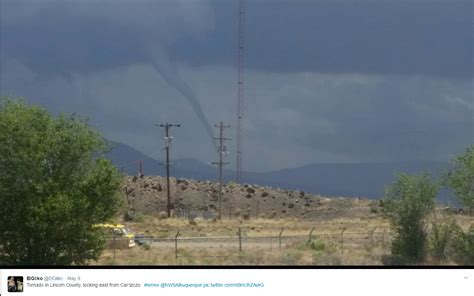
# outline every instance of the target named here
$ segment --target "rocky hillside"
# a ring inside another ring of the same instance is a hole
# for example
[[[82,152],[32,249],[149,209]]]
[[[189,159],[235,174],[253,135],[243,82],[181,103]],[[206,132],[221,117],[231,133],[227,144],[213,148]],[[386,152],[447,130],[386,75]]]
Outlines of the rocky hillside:
[[[346,198],[336,197],[330,198],[318,195],[313,195],[300,191],[291,191],[253,185],[240,185],[233,183],[229,183],[223,186],[222,212],[223,218],[232,217],[239,217],[245,219],[258,217],[263,218],[281,218],[296,217],[309,220],[322,219],[329,219],[343,216],[348,218],[353,217],[366,217],[370,215],[375,215],[378,211],[376,203],[364,198]],[[206,219],[211,219],[218,216],[218,184],[207,181],[198,181],[187,179],[181,179],[171,178],[170,185],[171,189],[172,215],[176,217],[202,217]],[[166,178],[155,176],[146,176],[144,177],[126,177],[123,182],[122,187],[128,208],[125,215],[125,219],[132,219],[137,215],[141,214],[166,217],[167,201]]]

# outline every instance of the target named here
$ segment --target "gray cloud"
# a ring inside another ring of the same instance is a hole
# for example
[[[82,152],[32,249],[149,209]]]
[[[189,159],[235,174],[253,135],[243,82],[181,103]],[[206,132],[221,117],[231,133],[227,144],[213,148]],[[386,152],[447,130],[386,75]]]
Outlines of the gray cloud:
[[[447,160],[470,144],[474,133],[473,110],[466,106],[474,105],[472,82],[417,76],[393,76],[341,74],[333,75],[314,73],[274,73],[249,71],[247,75],[244,132],[245,168],[252,170],[269,170],[321,162],[400,161],[414,159]],[[10,92],[31,98],[31,102],[39,102],[55,111],[76,112],[89,116],[93,124],[102,130],[111,139],[129,144],[151,156],[162,159],[162,131],[153,125],[164,121],[179,122],[183,127],[172,130],[175,140],[172,158],[193,157],[207,162],[215,159],[215,152],[203,138],[206,131],[202,125],[195,125],[198,119],[192,108],[175,99],[179,95],[174,89],[166,87],[167,83],[163,78],[158,77],[151,66],[135,66],[78,77],[76,85],[71,85],[63,78],[44,83],[36,81],[32,72],[18,64],[12,64],[5,70],[9,77],[3,81]],[[235,139],[234,97],[227,96],[235,84],[235,68],[223,66],[190,67],[178,64],[182,76],[202,99],[202,109],[212,122],[225,121],[234,127],[226,133]],[[231,143],[229,162],[234,163],[235,145]]]
[[[474,8],[472,0],[403,0],[399,1],[385,0],[338,1],[330,0],[256,0],[247,2],[246,25],[246,66],[264,71],[279,72],[315,72],[332,74],[345,73],[385,74],[398,75],[423,75],[467,79],[473,76],[472,12]],[[216,29],[210,33],[207,39],[190,44],[188,40],[181,40],[176,47],[176,55],[180,59],[195,65],[213,63],[235,63],[237,8],[236,1],[214,0],[213,4],[216,11]]]
[[[465,1],[271,1],[256,0],[248,3],[244,139],[244,168],[252,170],[268,170],[320,162],[347,162],[422,159],[446,160],[472,143],[474,110],[472,67],[469,2]],[[209,122],[225,121],[235,127],[229,132],[235,134],[236,79],[235,60],[236,1],[212,1],[212,6],[200,1],[136,1],[86,0],[80,1],[0,0],[2,4],[0,93],[26,96],[30,102],[43,105],[55,112],[75,112],[85,115],[112,140],[124,142],[154,157],[162,158],[161,130],[153,125],[166,121],[183,123],[182,128],[173,130],[175,141],[172,157],[194,157],[204,161],[214,160],[215,152],[208,139],[213,130]],[[183,104],[183,95],[190,104]]]
[[[52,76],[61,75],[71,80],[74,74],[87,74],[102,70],[139,63],[150,63],[169,85],[177,89],[192,106],[198,118],[205,127],[211,142],[213,137],[211,126],[202,110],[200,103],[193,90],[180,77],[174,63],[170,58],[166,49],[181,37],[197,36],[213,27],[212,11],[205,1],[196,2],[190,1],[158,1],[146,0],[136,1],[88,0],[44,1],[22,0],[6,2],[7,17],[1,23],[6,33],[4,39],[7,56],[17,58],[41,76]]]
[[[258,0],[247,1],[246,28],[246,66],[263,71],[280,72],[359,73],[372,74],[419,75],[469,79],[473,74],[472,20],[473,2],[469,0],[404,0],[400,1],[382,0],[343,1],[323,0]],[[175,60],[193,65],[224,64],[235,66],[237,18],[237,1],[229,0],[140,0],[136,1],[126,0],[2,0],[3,12],[2,18],[3,46],[5,55],[19,59],[36,72],[51,75],[92,72],[109,68],[149,62],[146,50],[158,41]]]
[[[150,63],[148,51],[157,44],[168,50],[179,38],[198,39],[215,26],[213,12],[207,0],[194,1],[178,0],[140,0],[136,1],[122,0],[2,0],[2,49],[7,57],[18,59],[38,74],[51,76],[78,73],[84,74],[138,63]]]

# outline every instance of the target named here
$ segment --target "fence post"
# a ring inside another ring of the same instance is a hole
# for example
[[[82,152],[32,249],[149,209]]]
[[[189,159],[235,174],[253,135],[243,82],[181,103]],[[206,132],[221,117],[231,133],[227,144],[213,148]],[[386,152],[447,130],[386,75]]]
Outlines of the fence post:
[[[284,228],[282,228],[279,234],[279,248],[281,251],[281,240],[282,234],[284,230]]]
[[[153,239],[149,238],[148,249],[148,258],[147,260],[149,264],[151,262],[149,262],[150,260],[150,255],[152,244],[152,240]]]
[[[177,261],[178,257],[178,239],[177,239],[180,233],[180,230],[178,230],[177,234],[176,232],[175,241],[175,258]]]
[[[382,246],[384,249],[386,245],[385,244],[386,231],[385,227],[382,235]]]
[[[343,255],[344,251],[344,243],[343,236],[346,229],[346,227],[345,225],[342,229],[340,237],[341,251],[341,255]]]
[[[239,244],[239,249],[240,253],[242,251],[242,247],[241,234],[241,229],[239,226],[238,230]]]
[[[315,227],[314,225],[309,234],[308,243],[311,243],[312,239],[312,234],[315,228]]]
[[[259,217],[259,201],[257,198],[256,203],[256,219],[260,218]]]
[[[114,258],[114,262],[116,259],[116,233],[114,229],[113,232],[113,246],[114,254],[113,252]]]

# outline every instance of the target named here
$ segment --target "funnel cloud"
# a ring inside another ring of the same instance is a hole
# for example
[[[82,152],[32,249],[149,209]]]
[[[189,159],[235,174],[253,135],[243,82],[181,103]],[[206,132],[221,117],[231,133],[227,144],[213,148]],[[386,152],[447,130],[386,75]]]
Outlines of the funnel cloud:
[[[191,87],[181,78],[177,71],[176,66],[166,55],[166,54],[162,48],[156,48],[150,51],[150,55],[151,63],[156,72],[160,74],[167,83],[178,91],[179,91],[181,95],[185,97],[191,106],[199,120],[201,122],[205,129],[212,142],[214,142],[213,140],[214,136],[212,127],[203,111],[200,103],[195,93]]]

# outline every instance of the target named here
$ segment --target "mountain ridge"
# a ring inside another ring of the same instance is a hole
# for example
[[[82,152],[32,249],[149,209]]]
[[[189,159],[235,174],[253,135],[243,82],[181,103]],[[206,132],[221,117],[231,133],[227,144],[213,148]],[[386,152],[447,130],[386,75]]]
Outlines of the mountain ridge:
[[[412,161],[367,163],[328,163],[310,164],[294,168],[289,168],[268,172],[243,172],[243,183],[262,185],[291,190],[300,190],[316,194],[331,196],[362,197],[377,199],[381,198],[385,187],[394,181],[396,171],[410,174],[421,173],[425,171],[436,177],[440,176],[449,166],[449,162],[419,160]],[[166,176],[165,168],[160,161],[148,156],[133,148],[123,143],[112,142],[114,148],[106,155],[117,167],[122,168],[125,174],[132,175],[138,175],[138,167],[137,160],[143,160],[144,175],[151,175]],[[205,180],[217,180],[217,168],[192,158],[183,158],[172,161],[171,175],[178,178],[189,178],[203,181]],[[223,178],[225,182],[234,181],[235,171],[224,169]],[[443,190],[439,195],[440,200],[446,201],[450,199],[450,194]]]

